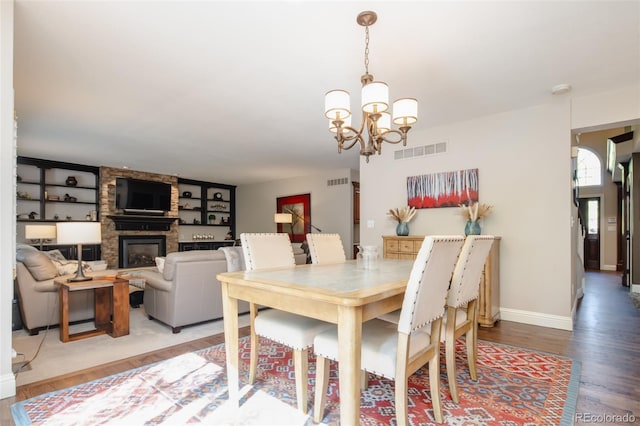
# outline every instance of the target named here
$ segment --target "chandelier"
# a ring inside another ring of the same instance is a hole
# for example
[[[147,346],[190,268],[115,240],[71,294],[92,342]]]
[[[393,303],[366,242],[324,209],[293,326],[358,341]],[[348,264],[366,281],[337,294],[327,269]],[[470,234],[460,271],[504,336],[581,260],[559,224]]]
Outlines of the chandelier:
[[[369,74],[369,27],[377,21],[377,14],[372,11],[363,11],[357,17],[357,23],[365,28],[365,44],[364,57],[365,73],[361,77],[362,88],[361,97],[361,104],[362,120],[359,130],[351,126],[350,94],[344,90],[331,90],[325,94],[325,115],[329,120],[329,131],[335,134],[335,138],[338,143],[338,154],[343,150],[349,150],[358,143],[360,147],[360,154],[366,157],[368,163],[370,156],[375,153],[381,154],[383,142],[397,144],[401,142],[406,147],[407,134],[413,124],[417,122],[417,100],[410,98],[397,99],[393,104],[393,119],[388,111],[389,107],[388,98],[388,87],[386,83],[379,81],[374,81],[373,75]],[[398,126],[397,130],[391,128],[391,121]]]

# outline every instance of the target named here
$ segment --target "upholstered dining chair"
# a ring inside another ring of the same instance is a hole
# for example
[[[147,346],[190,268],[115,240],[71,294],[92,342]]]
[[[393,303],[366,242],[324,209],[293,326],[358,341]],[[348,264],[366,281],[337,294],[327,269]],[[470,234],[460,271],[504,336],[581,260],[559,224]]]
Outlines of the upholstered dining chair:
[[[253,383],[256,376],[259,352],[259,335],[292,348],[294,364],[296,387],[297,408],[305,414],[308,410],[307,376],[308,372],[308,349],[312,346],[315,335],[331,327],[330,323],[274,309],[259,310],[257,305],[250,303],[251,348],[250,359],[249,382]],[[287,233],[242,233],[240,237],[247,270],[282,267],[295,267],[295,262],[293,250]]]
[[[330,234],[317,234],[307,233],[306,238],[308,244],[310,257],[313,264],[340,263],[345,261],[346,257],[342,241],[340,235],[336,233]]]
[[[446,314],[443,320],[443,333],[440,339],[445,341],[445,351],[447,375],[452,400],[458,404],[458,398],[456,378],[456,339],[465,336],[465,342],[470,375],[473,380],[477,380],[477,371],[476,367],[477,353],[478,302],[480,281],[482,276],[483,270],[494,240],[494,236],[488,235],[469,235],[466,239],[455,267],[447,296],[446,307]]]
[[[417,370],[428,362],[431,398],[435,417],[440,424],[443,420],[439,389],[439,353],[441,326],[447,292],[454,267],[464,241],[464,236],[430,236],[425,238],[415,260],[407,284],[398,324],[378,319],[373,319],[364,323],[362,328],[361,365],[362,369],[390,379],[395,380],[395,396],[396,418],[398,425],[405,425],[408,421],[408,378]],[[314,405],[314,420],[319,423],[323,418],[327,389],[329,360],[337,360],[339,351],[337,329],[334,327],[317,335],[314,340],[314,351],[317,355],[315,400]]]

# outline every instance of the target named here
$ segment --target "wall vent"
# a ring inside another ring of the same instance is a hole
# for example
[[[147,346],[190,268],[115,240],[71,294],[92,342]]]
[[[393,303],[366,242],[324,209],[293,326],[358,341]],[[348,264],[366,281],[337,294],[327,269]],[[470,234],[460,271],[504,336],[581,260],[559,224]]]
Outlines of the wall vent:
[[[397,150],[394,153],[394,160],[406,159],[439,154],[446,153],[447,149],[447,142],[434,143],[436,144],[425,145]]]
[[[327,182],[327,186],[332,186],[348,184],[349,182],[349,178],[345,177],[344,178],[332,179],[328,180]]]

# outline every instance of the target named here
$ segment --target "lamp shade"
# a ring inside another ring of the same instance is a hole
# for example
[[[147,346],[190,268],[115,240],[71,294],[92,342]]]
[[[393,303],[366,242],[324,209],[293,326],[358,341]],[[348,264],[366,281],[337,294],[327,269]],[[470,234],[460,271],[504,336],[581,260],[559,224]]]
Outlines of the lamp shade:
[[[30,239],[52,239],[56,238],[56,225],[25,225],[25,238]]]
[[[377,81],[369,83],[362,87],[362,110],[368,113],[380,113],[385,111],[389,108],[388,99],[388,87],[386,83]]]
[[[343,120],[351,115],[350,108],[350,97],[349,93],[343,90],[333,90],[325,93],[325,115],[328,119],[333,120],[341,119]]]
[[[292,214],[288,213],[275,213],[274,218],[274,222],[277,223],[292,223],[293,219],[292,218]]]
[[[62,245],[67,244],[101,244],[101,224],[98,222],[61,222],[56,223],[57,233],[57,243]]]
[[[393,104],[393,123],[400,126],[409,126],[417,122],[417,111],[418,107],[417,100],[412,98],[405,98],[396,100]]]

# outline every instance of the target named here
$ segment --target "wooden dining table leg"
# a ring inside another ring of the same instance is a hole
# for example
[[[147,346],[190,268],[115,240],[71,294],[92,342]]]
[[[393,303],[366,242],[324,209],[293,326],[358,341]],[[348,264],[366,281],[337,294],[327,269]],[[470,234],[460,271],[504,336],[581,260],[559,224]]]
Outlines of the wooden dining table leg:
[[[362,324],[362,308],[358,306],[339,306],[338,311],[338,327],[339,357],[338,361],[339,373],[340,408],[340,424],[345,425],[355,425],[359,424],[360,405],[360,392]]]
[[[239,408],[239,378],[240,370],[239,365],[238,322],[238,300],[230,297],[228,291],[228,284],[222,281],[222,298],[224,325],[226,362],[228,383],[229,401],[234,407]]]

